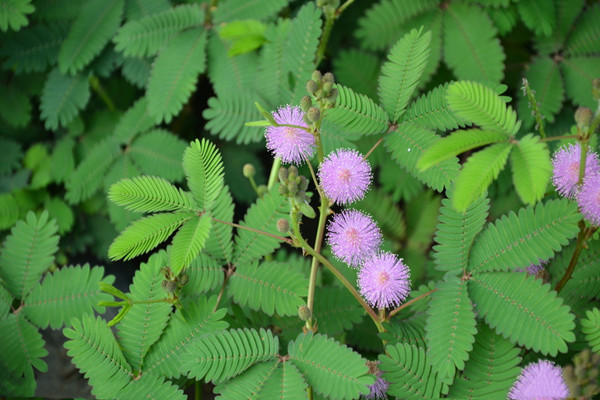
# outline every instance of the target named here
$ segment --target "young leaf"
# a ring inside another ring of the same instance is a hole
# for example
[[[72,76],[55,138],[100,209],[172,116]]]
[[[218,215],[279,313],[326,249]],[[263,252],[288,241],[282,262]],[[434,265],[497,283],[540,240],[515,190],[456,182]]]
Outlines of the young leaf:
[[[199,28],[194,28],[178,34],[171,38],[159,53],[153,65],[147,88],[148,108],[150,115],[154,117],[156,123],[164,122],[169,123],[176,114],[178,114],[196,87],[197,76],[205,70],[205,60],[206,32]]]
[[[27,26],[29,22],[26,15],[34,12],[36,8],[31,4],[31,0],[0,0],[0,30],[6,32],[9,28],[15,31],[19,31],[23,26]]]
[[[556,27],[556,19],[554,2],[547,2],[543,0],[532,0],[527,2],[517,3],[517,9],[523,22],[530,30],[534,31],[537,36],[550,36]]]
[[[204,247],[212,225],[212,221],[210,213],[204,213],[202,216],[193,218],[185,222],[173,238],[172,245],[169,250],[169,265],[174,275],[178,275],[183,270],[198,256]]]
[[[486,322],[500,334],[507,338],[512,342],[541,353],[556,356],[558,352],[568,352],[567,343],[576,340],[573,331],[575,327],[574,316],[569,309],[551,288],[549,284],[543,284],[541,280],[529,275],[501,272],[478,272],[473,273],[468,285],[469,293],[479,315],[484,317]]]
[[[397,122],[404,112],[409,101],[418,83],[427,64],[430,51],[429,47],[431,39],[431,32],[422,33],[422,30],[413,29],[410,33],[406,35],[395,44],[389,52],[388,59],[382,66],[381,73],[378,84],[378,93],[382,104],[389,116],[392,123]]]
[[[183,296],[195,297],[200,293],[206,292],[215,288],[222,284],[224,279],[224,267],[221,262],[210,257],[203,253],[200,253],[190,264],[186,269],[185,273],[187,274],[189,280],[187,284],[183,287],[181,292]]]
[[[512,171],[515,188],[521,199],[524,203],[533,204],[538,201],[543,197],[552,173],[552,165],[548,148],[546,144],[539,141],[539,137],[529,134],[520,139],[511,152]]]
[[[215,145],[206,139],[200,141],[195,139],[185,151],[183,157],[183,168],[188,181],[188,185],[198,205],[201,210],[212,210],[215,201],[222,189],[224,184],[223,171],[223,165],[221,156]]]
[[[585,336],[586,341],[590,344],[591,350],[599,354],[600,354],[600,310],[597,308],[595,308],[586,312],[586,318],[581,320],[582,332]]]
[[[66,127],[78,114],[86,105],[90,96],[89,83],[85,76],[80,74],[73,76],[64,75],[56,68],[49,73],[43,89],[40,101],[41,118],[46,122],[44,124],[46,129],[56,130],[59,127]]]
[[[228,186],[224,186],[221,191],[215,202],[215,206],[211,212],[212,217],[215,219],[205,246],[204,252],[214,258],[225,261],[227,264],[231,261],[233,250],[233,243],[232,238],[233,226],[227,223],[233,222],[234,210],[233,200]]]
[[[368,385],[374,384],[374,375],[368,375],[368,370],[365,359],[349,348],[321,334],[302,333],[288,345],[288,353],[291,361],[303,374],[308,384],[312,386],[315,392],[328,398],[345,399],[355,399],[361,394],[365,395],[369,393]]]
[[[64,75],[68,72],[73,76],[89,64],[102,50],[106,44],[113,36],[120,24],[124,5],[124,0],[87,0],[82,6],[66,38],[62,44],[58,56],[58,65],[60,70]]]
[[[476,153],[470,157],[464,165],[455,183],[455,192],[453,202],[453,207],[460,212],[464,212],[474,200],[482,196],[494,179],[496,179],[506,163],[512,147],[510,143],[505,142],[494,144]]]
[[[41,372],[46,372],[48,368],[47,364],[42,359],[48,355],[48,351],[44,347],[45,343],[37,328],[30,323],[21,313],[12,313],[0,320],[0,334],[3,339],[0,343],[0,352],[2,355],[2,361],[17,376],[32,373],[32,366]]]

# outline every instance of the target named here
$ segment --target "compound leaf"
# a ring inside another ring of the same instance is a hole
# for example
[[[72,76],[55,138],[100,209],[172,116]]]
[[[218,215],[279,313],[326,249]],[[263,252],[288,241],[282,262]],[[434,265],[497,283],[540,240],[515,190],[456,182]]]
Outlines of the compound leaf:
[[[186,142],[169,131],[161,129],[153,129],[141,135],[133,142],[129,148],[129,154],[135,163],[144,174],[155,175],[173,181],[179,181],[183,178],[184,174],[181,163],[182,157],[186,147]]]
[[[41,115],[46,129],[55,130],[59,127],[66,127],[78,114],[86,105],[90,96],[89,83],[85,76],[79,74],[72,76],[63,75],[56,67],[49,73],[41,95],[40,104]]]
[[[582,333],[584,334],[586,339],[590,346],[592,351],[600,354],[600,311],[598,308],[594,308],[591,310],[586,311],[586,318],[581,320]]]
[[[549,152],[548,147],[545,143],[539,141],[539,137],[529,134],[520,139],[513,148],[511,155],[513,181],[516,191],[523,202],[527,204],[533,204],[538,201],[544,196],[546,188],[552,174],[552,165]]]
[[[177,275],[188,266],[200,253],[204,247],[210,231],[212,223],[212,218],[210,213],[205,213],[199,217],[194,217],[184,223],[174,237],[169,252],[169,265],[173,273]]]
[[[201,210],[212,210],[215,201],[219,195],[224,185],[223,168],[223,164],[221,156],[215,145],[206,139],[200,141],[196,139],[186,149],[183,156],[183,167],[189,187],[193,196]]]

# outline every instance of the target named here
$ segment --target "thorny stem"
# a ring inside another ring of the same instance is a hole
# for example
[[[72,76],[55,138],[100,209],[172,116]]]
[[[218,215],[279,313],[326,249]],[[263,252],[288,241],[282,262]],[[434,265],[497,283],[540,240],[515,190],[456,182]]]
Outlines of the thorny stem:
[[[268,232],[263,231],[248,227],[244,226],[234,223],[225,221],[212,217],[212,220],[221,223],[235,227],[240,229],[244,229],[260,234],[274,238],[285,242],[291,245],[293,244],[291,239],[275,235]]]
[[[268,182],[267,187],[268,191],[270,191],[272,187],[273,187],[277,180],[278,174],[281,164],[281,158],[277,156],[274,160],[270,173]]]
[[[439,289],[434,289],[421,295],[407,302],[390,312],[388,318],[392,319],[391,318],[403,309],[415,303],[428,296],[434,292],[438,290]]]

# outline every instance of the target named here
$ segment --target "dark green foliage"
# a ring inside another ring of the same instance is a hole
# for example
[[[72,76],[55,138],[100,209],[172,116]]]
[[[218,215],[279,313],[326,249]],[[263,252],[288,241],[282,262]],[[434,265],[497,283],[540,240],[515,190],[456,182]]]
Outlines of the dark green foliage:
[[[66,127],[73,119],[86,105],[90,96],[89,87],[87,79],[81,74],[70,76],[62,74],[56,67],[48,76],[41,98],[41,118],[45,120],[45,128],[55,130],[59,127]]]

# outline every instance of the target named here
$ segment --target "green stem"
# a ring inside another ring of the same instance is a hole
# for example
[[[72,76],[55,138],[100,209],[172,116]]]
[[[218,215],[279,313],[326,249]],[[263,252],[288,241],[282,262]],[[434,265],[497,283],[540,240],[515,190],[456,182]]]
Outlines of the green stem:
[[[256,233],[271,237],[285,242],[291,245],[293,244],[291,239],[275,235],[268,232],[263,231],[248,227],[244,226],[234,223],[221,220],[213,217],[212,220],[216,222],[222,223],[228,225],[230,225],[237,228],[242,229],[248,230]]]
[[[263,198],[262,197],[259,191],[255,181],[253,177],[252,176],[248,177],[248,178],[253,189],[256,193],[259,198]]]
[[[201,400],[202,395],[201,390],[201,386],[199,381],[195,381],[194,395],[194,399],[197,400]]]
[[[335,19],[335,15],[326,15],[325,24],[317,52],[315,62],[315,66],[318,67],[324,57],[324,55],[327,45]]]
[[[569,263],[568,267],[563,276],[555,288],[556,292],[559,293],[570,279],[573,273],[579,257],[581,253],[585,246],[585,243],[590,236],[599,228],[595,227],[587,229],[583,220],[580,220],[579,224],[580,230],[578,235],[576,247]]]
[[[99,80],[96,76],[92,75],[89,79],[90,86],[95,93],[102,99],[107,106],[111,112],[116,112],[116,108],[113,101],[108,94],[104,89],[101,84]]]
[[[574,139],[578,138],[578,135],[563,135],[561,136],[555,136],[547,137],[540,139],[540,142],[546,142],[559,140],[568,139]]]
[[[281,158],[277,156],[274,160],[270,173],[268,182],[267,187],[268,191],[272,190],[271,189],[275,184],[277,180],[279,170],[281,166]]]
[[[392,319],[391,318],[403,309],[426,297],[439,289],[434,289],[421,295],[405,303],[399,307],[390,312],[388,318]]]

